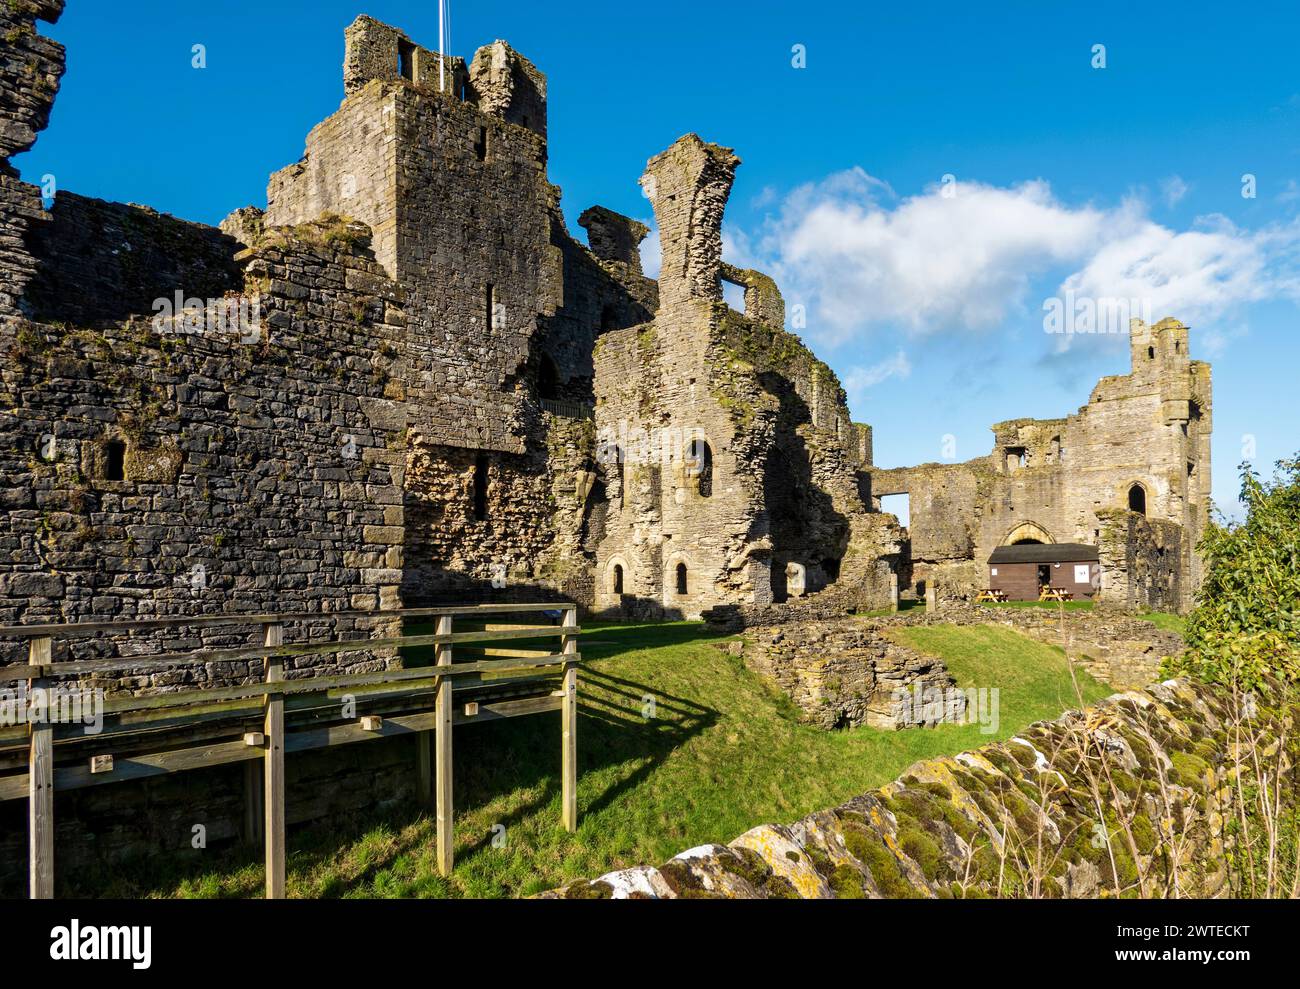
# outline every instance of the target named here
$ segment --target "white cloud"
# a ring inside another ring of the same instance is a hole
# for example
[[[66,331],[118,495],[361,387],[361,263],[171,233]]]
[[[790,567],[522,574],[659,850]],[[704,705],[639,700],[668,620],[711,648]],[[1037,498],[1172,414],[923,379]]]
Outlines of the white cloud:
[[[1164,179],[1161,183],[1161,194],[1166,204],[1171,207],[1180,202],[1190,190],[1191,186],[1180,176],[1175,174]]]
[[[900,349],[891,357],[874,365],[850,367],[843,377],[843,383],[852,403],[864,399],[868,390],[889,379],[895,377],[905,379],[911,375],[912,366],[905,352]]]
[[[1300,220],[1252,231],[1240,229],[1220,215],[1200,218],[1190,230],[1176,231],[1150,220],[1144,202],[1132,197],[1111,208],[1061,203],[1041,179],[1004,188],[960,180],[954,198],[944,197],[939,186],[900,200],[884,182],[857,168],[794,190],[767,225],[755,251],[763,260],[755,264],[778,278],[788,303],[805,303],[810,314],[809,335],[836,344],[883,326],[900,327],[916,335],[991,329],[1013,319],[1041,320],[1041,293],[1144,300],[1156,320],[1170,314],[1190,323],[1211,321],[1239,305],[1276,297],[1300,298]]]
[[[639,250],[644,274],[648,277],[654,279],[658,278],[662,263],[662,254],[658,228],[652,220],[643,220],[650,228],[650,232],[640,245]]]

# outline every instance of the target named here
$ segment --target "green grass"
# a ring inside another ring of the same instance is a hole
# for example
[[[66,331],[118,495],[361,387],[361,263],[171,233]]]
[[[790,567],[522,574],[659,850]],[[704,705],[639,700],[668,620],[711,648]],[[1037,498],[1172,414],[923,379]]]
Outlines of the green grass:
[[[897,613],[904,613],[913,609],[924,609],[925,605],[924,601],[913,599],[899,599]],[[856,612],[857,617],[868,618],[884,617],[893,613],[893,609],[885,607],[866,611]]]
[[[792,821],[890,781],[917,759],[957,752],[1012,735],[1029,723],[1077,706],[1061,652],[1001,627],[929,627],[899,630],[904,642],[944,656],[961,685],[1000,688],[1000,723],[996,735],[982,734],[977,724],[891,732],[863,728],[828,732],[799,723],[792,704],[714,642],[722,641],[697,623],[597,627],[584,634],[578,731],[580,829],[571,836],[560,827],[558,713],[464,728],[455,732],[456,868],[447,880],[436,875],[433,821],[415,808],[291,832],[287,882],[290,896],[492,897],[526,895],[623,866],[664,861],[681,850],[708,841],[726,842],[758,823]],[[261,896],[262,870],[256,852],[217,849],[204,853],[203,870],[169,874],[153,862],[115,871],[113,882],[95,887],[97,895]],[[1087,701],[1104,696],[1107,689],[1082,675]],[[646,697],[655,699],[654,719],[642,717]],[[497,825],[504,826],[504,848],[491,842]]]
[[[1149,622],[1160,629],[1177,633],[1181,635],[1185,633],[1186,623],[1186,618],[1177,614],[1158,612],[1143,612],[1136,617]]]

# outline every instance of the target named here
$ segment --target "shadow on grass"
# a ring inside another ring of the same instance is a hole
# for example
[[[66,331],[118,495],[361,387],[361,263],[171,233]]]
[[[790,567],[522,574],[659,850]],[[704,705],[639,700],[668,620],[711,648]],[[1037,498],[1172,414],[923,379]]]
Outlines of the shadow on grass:
[[[582,815],[599,813],[642,784],[677,748],[718,721],[718,711],[644,682],[591,666],[634,652],[717,640],[725,637],[698,623],[591,625],[579,640],[584,662],[579,676],[578,769]],[[508,828],[560,804],[560,750],[559,713],[484,723],[455,733],[454,801],[458,817],[518,790],[532,796],[497,820]],[[291,875],[310,876],[344,849],[365,859],[360,872],[346,879],[331,877],[317,892],[324,897],[341,897],[372,887],[377,877],[403,855],[420,852],[434,837],[433,811],[408,796],[380,810],[345,813],[291,828],[288,837],[288,865]],[[185,888],[189,894],[224,897],[260,896],[262,889],[262,850],[230,840],[200,852],[135,857],[60,881],[60,897],[143,897]],[[582,789],[584,776],[632,762],[638,767],[596,795]],[[468,862],[491,846],[491,833],[457,849],[457,863]],[[647,730],[646,708],[654,701],[653,730]],[[415,827],[417,842],[402,841],[403,832]],[[367,846],[373,838],[373,858]]]

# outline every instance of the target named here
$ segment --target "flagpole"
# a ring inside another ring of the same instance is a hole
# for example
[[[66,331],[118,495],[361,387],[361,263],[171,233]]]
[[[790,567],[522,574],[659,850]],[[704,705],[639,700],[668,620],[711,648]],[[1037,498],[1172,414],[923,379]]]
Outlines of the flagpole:
[[[439,0],[439,35],[438,39],[439,59],[439,88],[440,92],[445,92],[444,68],[445,57],[444,36],[444,16],[445,0]]]

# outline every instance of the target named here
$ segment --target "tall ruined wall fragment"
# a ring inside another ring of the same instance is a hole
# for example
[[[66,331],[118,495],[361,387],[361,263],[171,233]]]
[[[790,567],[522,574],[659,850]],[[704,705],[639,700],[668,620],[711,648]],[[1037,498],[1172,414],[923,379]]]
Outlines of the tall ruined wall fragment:
[[[58,20],[64,10],[64,0],[6,0],[0,7],[0,148],[0,159],[7,159],[32,147],[39,132],[47,126],[65,64],[65,53],[62,45],[39,34],[35,22],[40,19],[52,23]]]
[[[739,161],[731,149],[704,143],[697,135],[689,134],[678,140],[673,146],[650,160],[641,183],[653,205],[660,234],[662,257],[659,281],[661,307],[668,308],[688,300],[721,301],[722,295],[720,272],[722,261],[721,221]]]
[[[24,312],[20,301],[38,265],[26,241],[31,231],[46,221],[40,187],[20,181],[8,158],[32,148],[38,133],[46,127],[66,62],[63,46],[39,34],[36,20],[57,21],[64,8],[63,0],[13,0],[0,5],[0,320]]]

